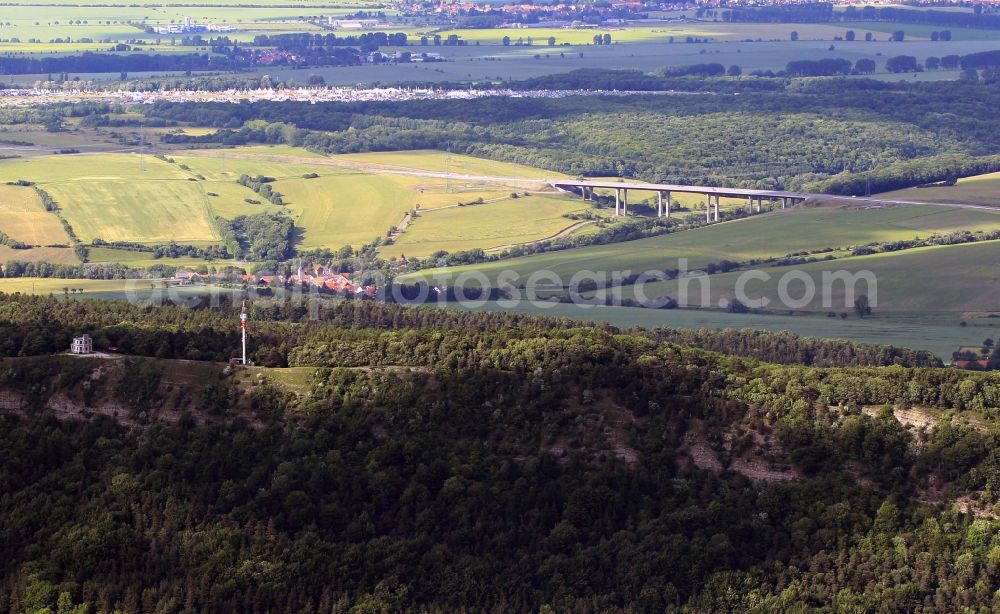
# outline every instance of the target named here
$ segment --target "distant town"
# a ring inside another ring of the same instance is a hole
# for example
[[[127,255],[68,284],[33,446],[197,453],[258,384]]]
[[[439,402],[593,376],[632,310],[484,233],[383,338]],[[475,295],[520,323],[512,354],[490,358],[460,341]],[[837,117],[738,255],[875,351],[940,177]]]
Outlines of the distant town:
[[[0,107],[9,107],[82,102],[116,102],[146,104],[161,102],[244,102],[287,101],[317,103],[334,102],[407,101],[422,100],[470,100],[493,97],[555,99],[576,96],[595,96],[651,94],[678,94],[679,92],[662,92],[595,90],[516,90],[507,88],[462,90],[438,88],[413,88],[395,87],[373,88],[333,87],[303,87],[293,88],[230,89],[219,91],[191,90],[131,91],[112,91],[93,89],[60,89],[36,88],[0,90]]]

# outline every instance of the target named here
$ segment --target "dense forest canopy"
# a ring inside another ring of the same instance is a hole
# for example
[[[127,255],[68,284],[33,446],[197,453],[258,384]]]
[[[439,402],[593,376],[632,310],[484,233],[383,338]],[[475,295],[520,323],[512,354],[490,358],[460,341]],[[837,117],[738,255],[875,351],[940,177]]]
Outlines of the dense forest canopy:
[[[155,308],[121,301],[65,301],[53,297],[0,294],[0,357],[31,356],[63,351],[74,336],[85,332],[94,337],[97,348],[117,347],[126,353],[164,358],[223,361],[236,354],[239,344],[239,328],[232,325],[238,311],[222,296],[220,308],[208,309],[209,302],[183,303]],[[311,364],[316,356],[302,349],[312,342],[329,347],[337,337],[344,343],[340,350],[362,358],[344,358],[348,361],[365,360],[363,346],[395,347],[394,360],[429,366],[453,344],[467,343],[456,331],[447,338],[420,333],[426,344],[416,349],[412,334],[406,344],[399,344],[402,329],[475,331],[522,328],[528,331],[581,328],[581,323],[572,320],[532,317],[514,313],[475,313],[428,307],[413,308],[389,303],[321,300],[318,296],[293,299],[259,301],[254,307],[254,342],[250,352],[251,360],[266,366],[287,366],[294,355]],[[825,366],[872,366],[895,365],[915,367],[941,366],[940,361],[928,352],[756,331],[687,331],[656,329],[636,334],[779,363]],[[619,331],[607,326],[602,330]]]
[[[994,509],[1000,495],[999,376],[933,368],[781,366],[678,345],[700,340],[504,314],[473,314],[372,304],[338,303],[323,320],[304,325],[307,312],[289,304],[255,311],[252,330],[281,331],[293,363],[310,366],[304,390],[294,393],[260,375],[241,380],[206,362],[205,372],[177,389],[173,362],[123,357],[116,376],[113,362],[45,356],[0,359],[0,389],[7,409],[0,421],[0,611],[141,611],[380,612],[407,609],[511,611],[664,611],[686,606],[697,611],[841,609],[928,611],[995,608],[1000,528]],[[41,341],[62,325],[95,332],[101,322],[133,322],[135,336],[198,330],[190,342],[233,343],[233,310],[155,308],[13,296],[0,299],[0,318]],[[46,405],[99,405],[105,386],[120,402],[118,419],[136,425],[128,430],[108,419],[55,421]],[[909,429],[894,417],[892,407],[934,415],[931,428]],[[734,336],[732,345],[764,346],[762,334]],[[154,419],[167,411],[182,413],[174,425]],[[968,501],[977,516],[952,509],[955,500]],[[797,338],[773,338],[773,346],[795,347]],[[288,322],[269,321],[285,309]]]

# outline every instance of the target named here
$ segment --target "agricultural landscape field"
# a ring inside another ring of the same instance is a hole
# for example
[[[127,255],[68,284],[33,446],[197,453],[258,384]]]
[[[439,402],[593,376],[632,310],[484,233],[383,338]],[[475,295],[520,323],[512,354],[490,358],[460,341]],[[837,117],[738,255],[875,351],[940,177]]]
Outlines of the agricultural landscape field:
[[[403,279],[447,279],[472,270],[484,273],[492,283],[496,284],[496,275],[502,271],[513,271],[525,280],[537,271],[551,271],[567,281],[578,270],[609,270],[637,272],[678,268],[678,261],[683,258],[692,272],[723,260],[740,262],[783,258],[796,253],[828,255],[850,255],[851,249],[867,244],[913,239],[964,230],[996,230],[1000,225],[1000,212],[931,206],[895,206],[873,207],[837,204],[805,206],[790,211],[769,213],[742,220],[617,244],[591,246],[488,263],[419,271]]]
[[[985,151],[930,122],[889,113],[878,118],[831,111],[833,101],[818,95],[814,113],[784,112],[785,103],[753,91],[753,78],[739,77],[747,101],[680,96],[675,100],[539,103],[533,108],[517,103],[495,114],[490,102],[476,103],[486,121],[471,138],[471,125],[453,122],[438,140],[403,135],[441,129],[433,117],[449,118],[448,106],[434,114],[415,106],[401,137],[426,149],[376,143],[393,124],[376,104],[369,110],[378,120],[352,121],[343,138],[367,144],[326,145],[320,131],[311,136],[282,123],[278,142],[221,147],[214,140],[218,126],[156,108],[114,107],[103,126],[67,115],[56,133],[43,123],[16,121],[3,125],[4,148],[15,156],[0,161],[0,180],[9,183],[0,194],[0,230],[9,238],[0,256],[33,263],[118,263],[129,267],[265,265],[249,256],[249,238],[238,248],[227,226],[265,215],[290,221],[289,251],[307,253],[368,253],[392,266],[399,282],[443,282],[474,271],[494,284],[500,271],[513,271],[522,279],[547,270],[566,280],[579,270],[673,270],[682,259],[690,269],[803,259],[815,274],[830,266],[885,268],[891,279],[881,295],[886,315],[943,312],[964,320],[989,310],[991,279],[959,274],[988,291],[958,291],[919,300],[910,268],[929,267],[926,275],[948,277],[943,263],[961,263],[963,254],[990,254],[989,242],[864,255],[899,242],[932,241],[967,232],[985,236],[998,229],[995,212],[942,205],[997,206],[994,174],[963,177],[953,184],[885,191],[877,205],[822,198],[781,212],[771,202],[762,215],[749,215],[745,199],[721,198],[724,223],[701,228],[706,198],[693,192],[672,194],[674,232],[619,242],[601,238],[656,219],[652,194],[632,193],[628,219],[614,217],[612,190],[596,190],[596,203],[554,190],[546,182],[578,175],[624,181],[673,169],[682,181],[778,182],[800,187],[815,176],[834,182],[838,166],[860,176],[877,159],[898,164],[914,157]],[[964,55],[994,48],[997,30],[949,27],[946,41],[933,26],[865,20],[823,23],[735,23],[679,11],[657,14],[673,22],[588,28],[470,28],[422,25],[420,18],[390,10],[379,12],[377,31],[406,33],[408,47],[383,46],[383,53],[433,51],[443,62],[252,68],[247,74],[293,83],[319,77],[329,84],[416,81],[515,81],[587,68],[601,87],[602,68],[628,64],[648,73],[713,62],[743,70],[780,70],[788,59],[876,59],[874,78],[955,79],[958,69],[886,74],[882,64],[889,55],[913,54],[921,64],[931,56]],[[311,32],[366,5],[283,7],[272,2],[253,3],[237,14],[223,1],[180,7],[134,6],[114,17],[110,7],[79,5],[57,17],[39,13],[36,38],[127,40],[145,27],[192,21],[232,27],[231,40],[249,41],[256,33]],[[712,317],[721,322],[736,315],[718,311],[717,302],[730,296],[737,272],[713,274]],[[8,34],[35,28],[27,5],[13,5]],[[740,148],[727,148],[737,134],[725,126],[754,124],[755,134]],[[647,294],[674,296],[677,280],[647,284]],[[555,150],[572,142],[574,163],[556,162]],[[604,129],[624,117],[641,135]],[[158,46],[179,53],[187,48],[158,34]],[[269,111],[240,128],[253,130],[274,116]],[[542,295],[556,297],[565,291],[543,282]],[[618,292],[625,301],[637,300],[628,283]],[[314,130],[325,122],[303,117],[300,123]],[[432,43],[434,37],[466,41],[460,45]],[[787,135],[765,149],[772,132]],[[807,85],[784,85],[797,95]],[[524,112],[524,121],[500,120]],[[831,138],[839,141],[833,154],[826,145]],[[181,243],[182,253],[161,248]],[[601,290],[585,295],[607,300]]]
[[[934,185],[893,191],[882,194],[884,198],[946,203],[953,202],[967,203],[993,207],[1000,207],[1000,173],[987,174],[960,178],[952,185]]]
[[[214,219],[261,213],[278,213],[289,216],[300,230],[299,247],[335,249],[368,243],[395,228],[412,211],[419,211],[389,253],[425,256],[442,249],[492,248],[543,239],[573,226],[574,222],[561,216],[582,209],[580,202],[544,186],[541,177],[560,177],[558,173],[471,157],[426,151],[327,156],[296,148],[251,146],[234,150],[179,150],[166,157],[138,152],[35,156],[0,161],[0,182],[30,182],[50,195],[81,242],[128,242],[151,245],[172,242],[200,245],[221,243]],[[0,230],[30,246],[68,245],[69,241],[56,216],[33,204],[38,194],[30,187],[5,186],[0,196]],[[272,204],[237,182],[241,175],[270,177],[273,189],[283,195],[283,205]],[[27,249],[22,258],[50,257],[51,253]],[[546,190],[548,194],[527,197],[525,190]],[[101,262],[107,255],[98,250],[90,259]],[[536,209],[539,218],[522,214],[529,208]],[[446,172],[456,173],[454,178],[435,177]],[[489,181],[474,178],[480,174],[490,177]]]
[[[360,61],[303,67],[284,62],[244,66],[243,74],[301,84],[318,75],[330,84],[405,82],[475,82],[526,79],[584,68],[632,68],[647,71],[707,62],[738,66],[745,72],[783,69],[791,56],[802,61],[835,58],[875,60],[877,78],[956,79],[959,71],[952,69],[897,74],[886,71],[885,59],[899,54],[914,55],[922,64],[926,58],[991,50],[1000,36],[990,29],[950,27],[948,40],[938,40],[939,27],[906,23],[904,41],[891,41],[897,26],[877,21],[814,23],[750,23],[728,22],[691,11],[650,12],[662,21],[651,25],[640,22],[590,27],[521,27],[473,28],[451,27],[431,14],[403,10],[372,2],[325,3],[310,1],[289,7],[268,1],[241,3],[238,8],[224,0],[201,0],[183,5],[136,4],[121,6],[81,3],[66,7],[55,3],[9,4],[0,23],[0,52],[12,56],[44,58],[89,52],[122,56],[139,53],[154,55],[199,54],[221,57],[208,41],[217,36],[238,44],[255,45],[255,37],[308,33],[349,37],[358,33],[330,26],[331,20],[349,20],[360,15],[377,16],[378,24],[365,31],[406,35],[407,47],[382,46],[383,55],[431,53],[445,61],[429,63]],[[122,79],[119,71],[96,72],[78,68],[56,79],[108,82]],[[49,81],[53,75],[38,72],[10,75],[8,82],[26,84]],[[184,75],[191,71],[133,69],[131,79]],[[220,30],[153,32],[154,28],[178,27],[187,22]],[[594,37],[609,37],[611,44],[594,45]],[[459,45],[439,44],[451,36],[463,42]],[[204,74],[217,74],[219,68],[204,66]]]
[[[674,3],[315,0],[134,0],[10,0],[0,16],[0,614],[508,612],[522,614],[585,612],[1000,612],[1000,92],[1000,7],[988,2],[823,3],[788,0]]]
[[[570,232],[597,231],[593,221],[578,222],[563,215],[591,211],[613,225],[613,216],[576,197],[529,191],[514,199],[509,194],[557,173],[478,158],[429,151],[327,156],[285,146],[252,146],[238,149],[176,151],[167,160],[133,154],[38,156],[0,163],[6,179],[35,180],[59,202],[64,216],[84,242],[100,239],[154,243],[180,239],[182,229],[196,242],[219,243],[212,222],[214,215],[229,219],[263,210],[291,215],[302,231],[300,247],[337,249],[346,244],[362,245],[415,211],[405,230],[378,250],[382,258],[413,257],[472,249],[497,250]],[[397,278],[401,282],[447,283],[468,273],[484,274],[493,284],[501,271],[513,271],[522,282],[538,271],[550,271],[565,281],[581,270],[639,272],[684,267],[694,270],[727,260],[737,262],[780,260],[798,252],[837,259],[795,267],[818,279],[822,270],[875,270],[879,273],[878,318],[870,327],[824,317],[828,311],[850,311],[850,301],[835,293],[836,308],[817,306],[819,299],[798,309],[800,315],[788,319],[766,308],[753,317],[718,311],[719,301],[732,300],[737,272],[712,276],[708,311],[670,311],[621,307],[520,307],[534,313],[568,315],[655,326],[753,326],[872,339],[893,344],[904,338],[912,347],[942,351],[939,334],[922,341],[915,333],[920,316],[941,335],[972,314],[989,312],[997,288],[994,273],[978,263],[996,260],[995,242],[929,248],[868,256],[851,255],[860,246],[944,235],[960,231],[985,232],[1000,230],[1000,212],[933,205],[873,206],[833,201],[650,238],[414,273]],[[0,230],[35,247],[24,251],[4,248],[9,256],[51,262],[76,262],[72,249],[42,246],[68,243],[55,215],[42,210],[31,187],[4,186]],[[987,202],[989,176],[965,179],[952,188],[928,188],[879,196],[909,200],[934,191],[947,193],[946,201]],[[165,264],[198,267],[198,258],[152,258],[144,253],[92,247],[90,262],[121,262],[130,266]],[[253,192],[235,182],[241,174],[269,174],[287,201],[284,205],[246,203]],[[639,296],[630,284],[614,292],[628,304],[678,295],[678,281],[645,283]],[[6,290],[60,294],[67,285],[57,280],[20,280],[7,281]],[[87,282],[78,286],[89,296],[124,296],[121,282]],[[50,241],[34,240],[23,231],[30,215],[46,221]],[[751,296],[772,297],[783,267],[764,269],[774,277],[767,286],[750,286]],[[701,220],[698,196],[681,196],[692,209],[677,214]],[[508,185],[459,179],[461,175],[511,179]],[[538,293],[545,298],[562,294],[544,277]],[[928,284],[949,288],[947,292],[923,293]],[[456,172],[451,180],[418,175]],[[609,292],[584,293],[584,297],[606,300]],[[962,338],[978,335],[979,324],[961,334]],[[730,199],[727,206],[735,211],[745,203]],[[700,292],[700,281],[693,281],[693,296]]]

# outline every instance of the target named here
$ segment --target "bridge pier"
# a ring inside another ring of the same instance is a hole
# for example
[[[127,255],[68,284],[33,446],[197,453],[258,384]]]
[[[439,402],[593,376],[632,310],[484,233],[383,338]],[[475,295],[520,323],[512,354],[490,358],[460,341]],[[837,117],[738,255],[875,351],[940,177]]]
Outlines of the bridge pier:
[[[719,200],[720,202],[720,198],[717,194],[714,197],[714,221],[717,222],[719,221],[720,211],[719,212],[720,205]]]
[[[711,195],[706,194],[706,200],[705,204],[706,210],[706,223],[711,223]]]
[[[615,191],[615,215],[618,216],[620,215],[620,190],[616,188]]]
[[[623,188],[622,211],[622,215],[627,217],[628,211],[627,213],[628,201],[628,190]]]
[[[786,204],[787,198],[783,197],[781,199],[781,209],[783,209],[783,211],[786,207]]]
[[[671,197],[671,192],[667,191],[665,192],[658,192],[658,203],[661,209],[660,215],[668,218],[670,217]]]
[[[758,196],[756,199],[756,211],[757,213],[761,213],[762,209],[762,197]]]

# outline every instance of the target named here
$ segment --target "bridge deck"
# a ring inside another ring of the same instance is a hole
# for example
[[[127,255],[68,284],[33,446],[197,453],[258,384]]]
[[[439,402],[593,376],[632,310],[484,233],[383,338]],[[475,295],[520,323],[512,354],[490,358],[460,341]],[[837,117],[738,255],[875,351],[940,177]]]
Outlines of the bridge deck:
[[[727,197],[749,197],[806,199],[814,195],[808,193],[784,191],[746,189],[672,184],[636,183],[622,183],[610,181],[559,180],[549,182],[553,187],[558,188],[568,187],[606,189],[623,189],[644,191],[694,193]]]

